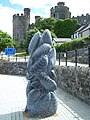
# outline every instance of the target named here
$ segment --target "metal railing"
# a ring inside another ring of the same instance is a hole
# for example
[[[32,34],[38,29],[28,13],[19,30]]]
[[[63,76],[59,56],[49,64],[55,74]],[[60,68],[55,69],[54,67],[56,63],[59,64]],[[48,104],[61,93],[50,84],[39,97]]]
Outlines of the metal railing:
[[[24,55],[20,57],[19,55],[6,55],[1,53],[0,55],[0,59],[5,60],[9,62],[27,62],[29,57],[25,56],[27,55],[25,53]]]
[[[80,66],[80,64],[78,62],[78,55],[79,57],[78,49],[76,49],[72,52],[75,53],[71,56],[68,54],[73,51],[58,52],[57,55],[57,63],[58,61],[57,65],[61,65],[62,67],[62,62],[64,62],[64,66],[70,66],[71,61],[73,64],[73,66]],[[18,54],[14,55],[6,55],[2,53],[0,53],[0,59],[7,60],[5,61],[12,62],[27,62],[29,58],[30,57],[25,55],[27,54],[25,54],[22,56],[16,55]],[[87,49],[88,52],[87,57],[87,61],[86,66],[89,66],[90,68],[90,44]],[[71,59],[74,58],[74,60],[73,61],[69,60]],[[83,52],[85,51],[83,50],[82,50]]]
[[[79,63],[81,62],[79,61],[78,60],[79,55],[81,58],[82,58],[79,54],[78,49],[73,50],[73,54],[71,57],[69,53],[70,52],[72,51],[59,52],[57,53],[57,57],[58,65],[62,66],[62,62],[64,62],[64,66],[69,66],[70,64],[68,63],[72,63],[74,67],[75,66],[80,66],[80,64],[82,64],[82,66],[86,66],[85,65],[90,67],[90,46],[88,46],[87,51],[87,63]],[[73,57],[73,61],[71,60]],[[83,54],[82,53],[82,55],[83,55]]]

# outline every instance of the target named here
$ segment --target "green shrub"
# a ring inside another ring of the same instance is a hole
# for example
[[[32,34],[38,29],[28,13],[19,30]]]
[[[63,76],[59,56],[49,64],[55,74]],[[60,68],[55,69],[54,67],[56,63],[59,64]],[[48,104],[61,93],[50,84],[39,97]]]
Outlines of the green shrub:
[[[57,52],[65,52],[66,50],[69,51],[82,48],[87,47],[87,46],[90,42],[89,40],[90,38],[88,37],[82,37],[80,38],[74,39],[68,42],[66,42],[62,44],[58,44],[54,45],[55,48]]]

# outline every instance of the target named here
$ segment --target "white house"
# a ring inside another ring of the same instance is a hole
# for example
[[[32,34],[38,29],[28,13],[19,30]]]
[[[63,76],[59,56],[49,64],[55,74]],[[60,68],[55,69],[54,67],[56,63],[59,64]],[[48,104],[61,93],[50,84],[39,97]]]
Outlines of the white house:
[[[71,37],[73,39],[87,36],[90,36],[90,24],[85,24],[87,25],[81,26],[78,30],[77,29]]]
[[[61,44],[67,42],[71,40],[71,38],[53,38],[53,44]]]

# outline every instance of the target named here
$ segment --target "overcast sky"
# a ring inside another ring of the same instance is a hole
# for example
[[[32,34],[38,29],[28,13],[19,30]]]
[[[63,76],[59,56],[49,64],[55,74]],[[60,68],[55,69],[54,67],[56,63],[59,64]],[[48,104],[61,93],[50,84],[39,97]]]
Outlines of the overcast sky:
[[[44,17],[50,17],[50,8],[56,6],[58,2],[65,2],[65,6],[66,4],[67,8],[68,6],[72,16],[77,16],[82,14],[86,15],[86,13],[89,13],[90,15],[90,0],[61,0],[63,1],[57,0],[0,0],[0,30],[4,31],[5,32],[6,32],[12,36],[12,18],[13,14],[21,13],[19,14],[23,13],[23,9],[26,7],[27,9],[27,7],[31,9],[31,16],[30,23],[34,22],[34,17],[37,15]]]

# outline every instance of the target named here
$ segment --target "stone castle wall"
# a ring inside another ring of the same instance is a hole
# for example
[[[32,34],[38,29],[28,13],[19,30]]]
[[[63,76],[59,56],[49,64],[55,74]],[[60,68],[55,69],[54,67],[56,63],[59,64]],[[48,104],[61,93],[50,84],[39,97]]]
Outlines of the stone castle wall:
[[[82,25],[84,25],[88,23],[89,25],[90,23],[90,15],[88,13],[85,15],[81,14],[83,15],[75,17],[74,16],[71,18],[77,19],[79,24]]]

